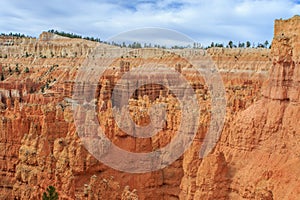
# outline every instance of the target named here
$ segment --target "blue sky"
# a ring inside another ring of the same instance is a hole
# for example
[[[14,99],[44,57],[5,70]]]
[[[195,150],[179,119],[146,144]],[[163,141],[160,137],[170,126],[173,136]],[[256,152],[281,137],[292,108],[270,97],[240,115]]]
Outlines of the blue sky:
[[[252,1],[248,0],[184,0],[180,1],[166,0],[157,1],[153,0],[133,0],[129,1],[111,0],[54,0],[46,1],[28,0],[26,1],[14,0],[0,2],[0,32],[19,32],[30,35],[37,36],[44,30],[54,29],[77,33],[86,36],[91,36],[98,37],[105,40],[118,33],[144,27],[157,27],[175,30],[187,35],[196,41],[204,44],[210,44],[212,41],[227,44],[229,40],[238,41],[264,42],[266,40],[271,40],[273,35],[273,25],[275,19],[291,17],[296,14],[300,14],[300,2],[293,0],[256,0]]]

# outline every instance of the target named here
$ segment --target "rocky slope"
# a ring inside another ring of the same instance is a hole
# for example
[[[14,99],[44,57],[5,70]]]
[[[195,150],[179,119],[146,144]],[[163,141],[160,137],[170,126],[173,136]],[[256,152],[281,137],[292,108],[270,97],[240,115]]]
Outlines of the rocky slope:
[[[262,98],[258,101],[238,114],[231,122],[226,124],[221,137],[220,141],[213,154],[193,165],[193,170],[188,163],[184,174],[190,173],[194,175],[192,180],[189,175],[184,178],[181,184],[182,190],[180,196],[183,199],[298,199],[300,195],[299,186],[299,167],[300,163],[299,154],[299,116],[300,112],[299,101],[299,41],[300,19],[299,15],[287,20],[276,20],[275,25],[275,33],[272,45],[271,55],[272,59],[272,65],[269,78],[262,91]],[[184,158],[184,162],[189,163],[190,158]]]
[[[42,194],[49,185],[55,185],[61,199],[285,199],[297,199],[299,192],[298,168],[299,164],[298,136],[299,98],[299,50],[298,37],[300,21],[298,16],[286,21],[280,20],[275,22],[275,34],[271,52],[267,49],[234,49],[212,48],[204,53],[210,55],[219,69],[226,89],[227,105],[226,121],[220,141],[212,153],[203,159],[199,159],[199,151],[210,121],[210,95],[203,79],[192,71],[189,62],[182,57],[192,50],[166,51],[155,49],[134,50],[132,54],[115,59],[99,82],[98,97],[99,120],[103,125],[106,135],[118,146],[131,152],[148,152],[165,146],[172,138],[178,129],[181,113],[177,106],[176,98],[169,94],[167,89],[156,85],[148,85],[139,89],[131,99],[129,105],[131,116],[137,124],[144,125],[150,122],[147,113],[150,106],[158,102],[165,102],[168,106],[167,124],[159,134],[147,139],[138,139],[127,135],[116,126],[112,113],[110,100],[112,91],[122,74],[140,65],[152,62],[163,64],[180,72],[188,79],[197,94],[199,106],[201,110],[200,125],[195,139],[190,149],[173,164],[159,171],[140,174],[131,174],[114,170],[98,161],[86,150],[77,134],[72,111],[72,93],[75,79],[81,65],[96,46],[101,50],[101,57],[111,57],[111,46],[78,39],[70,39],[43,32],[39,39],[0,37],[0,72],[4,79],[0,83],[0,150],[0,199],[40,199]]]

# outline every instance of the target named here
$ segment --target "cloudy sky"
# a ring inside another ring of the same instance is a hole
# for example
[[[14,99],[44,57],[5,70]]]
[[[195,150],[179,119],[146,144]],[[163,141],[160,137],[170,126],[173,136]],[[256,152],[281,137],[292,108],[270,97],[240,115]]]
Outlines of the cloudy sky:
[[[192,0],[184,0],[180,1],[166,0],[157,1],[153,0],[130,0],[126,1],[116,0],[51,0],[47,1],[33,0],[29,0],[23,1],[17,0],[3,1],[0,4],[0,32],[19,32],[37,37],[42,31],[53,29],[76,33],[80,35],[98,37],[105,40],[121,32],[147,27],[156,27],[174,30],[184,34],[196,41],[205,44],[210,44],[212,41],[227,44],[230,39],[236,42],[240,41],[263,42],[272,39],[273,31],[274,19],[284,18],[289,18],[296,14],[300,14],[300,1],[292,0]]]

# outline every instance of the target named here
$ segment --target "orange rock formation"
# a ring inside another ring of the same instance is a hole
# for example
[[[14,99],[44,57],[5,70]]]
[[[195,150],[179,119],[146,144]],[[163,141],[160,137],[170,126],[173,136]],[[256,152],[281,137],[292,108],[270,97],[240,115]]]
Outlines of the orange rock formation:
[[[0,172],[2,177],[0,181],[0,199],[41,199],[42,194],[49,185],[55,185],[61,199],[285,199],[296,199],[300,196],[299,185],[299,125],[299,83],[300,79],[299,68],[299,42],[300,18],[296,16],[288,20],[277,20],[275,24],[275,34],[271,51],[267,49],[235,49],[213,48],[206,51],[212,58],[219,69],[226,89],[227,105],[226,122],[219,142],[212,153],[202,159],[199,158],[199,151],[210,122],[210,95],[204,80],[192,71],[189,62],[182,57],[190,50],[166,51],[158,49],[149,49],[137,50],[131,55],[116,59],[111,65],[99,82],[98,117],[102,124],[108,138],[122,148],[134,152],[148,152],[165,146],[172,138],[178,129],[181,113],[177,106],[176,98],[169,94],[167,89],[157,85],[148,85],[139,89],[131,98],[129,105],[131,116],[137,124],[143,125],[149,122],[147,109],[157,101],[168,103],[168,112],[166,125],[159,134],[147,139],[134,138],[126,134],[118,128],[113,118],[110,100],[112,91],[122,74],[143,63],[153,62],[162,63],[182,73],[192,85],[198,96],[199,108],[201,109],[200,124],[195,140],[187,152],[171,165],[161,170],[142,174],[131,174],[114,170],[104,165],[87,152],[76,132],[72,110],[72,94],[75,77],[87,55],[98,45],[102,51],[101,56],[109,57],[111,46],[78,39],[70,39],[43,32],[39,39],[0,37],[0,61],[4,78],[0,83]]]

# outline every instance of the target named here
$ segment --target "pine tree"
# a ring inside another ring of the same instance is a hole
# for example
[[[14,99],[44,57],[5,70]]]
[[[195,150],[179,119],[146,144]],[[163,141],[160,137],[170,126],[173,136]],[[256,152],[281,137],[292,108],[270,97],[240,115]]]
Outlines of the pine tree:
[[[264,43],[264,47],[267,48],[268,48],[269,43],[267,39]]]
[[[27,66],[25,69],[25,73],[29,73],[29,68]]]
[[[54,186],[49,186],[47,189],[47,194],[45,191],[43,194],[42,199],[45,200],[58,200],[58,192],[57,194],[56,190]]]
[[[249,48],[251,47],[251,44],[248,40],[246,43],[246,47]]]
[[[231,41],[230,40],[228,44],[229,48],[233,48],[233,42]]]

